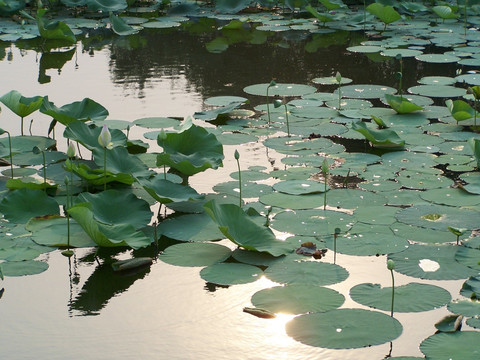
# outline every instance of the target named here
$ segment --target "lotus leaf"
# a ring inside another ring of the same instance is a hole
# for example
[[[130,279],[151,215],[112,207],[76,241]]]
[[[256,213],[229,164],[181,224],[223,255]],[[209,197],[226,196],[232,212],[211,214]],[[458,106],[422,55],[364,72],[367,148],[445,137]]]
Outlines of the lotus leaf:
[[[277,286],[260,290],[253,295],[251,301],[255,307],[265,309],[274,313],[299,314],[311,312],[323,312],[335,309],[339,307],[344,303],[345,299],[343,295],[332,289],[308,284],[293,284],[284,286]]]
[[[463,284],[461,289],[460,292],[461,295],[470,298],[478,298],[480,294],[480,275],[475,275],[477,276],[472,276],[467,279]]]
[[[476,249],[462,246],[459,246],[457,251],[455,255],[455,259],[460,263],[469,267],[475,270],[479,270],[480,272],[480,249]]]
[[[234,102],[227,105],[210,110],[209,110],[202,112],[197,112],[194,114],[194,118],[206,121],[213,121],[217,120],[220,116],[225,115],[240,107],[243,103],[244,102]],[[213,50],[208,50],[211,51]],[[215,52],[217,51],[212,51]]]
[[[410,245],[408,249],[402,252],[389,255],[388,258],[395,262],[395,270],[400,273],[414,277],[433,280],[451,280],[462,279],[475,274],[475,271],[455,261],[456,246],[450,245],[435,246],[431,245],[416,245]]]
[[[407,284],[395,287],[395,293],[394,312],[419,312],[432,310],[436,308],[445,306],[451,299],[450,293],[446,290],[440,287],[428,284],[414,283]],[[391,311],[391,301],[392,291],[391,287],[382,287],[378,284],[365,283],[357,285],[350,289],[350,295],[353,300],[363,305],[386,311]]]
[[[263,272],[260,268],[251,265],[235,263],[217,263],[204,268],[199,272],[202,279],[208,282],[219,285],[233,285],[250,283],[256,281],[262,276]]]
[[[25,117],[29,115],[39,109],[42,105],[44,98],[40,96],[37,96],[28,98],[23,96],[16,90],[13,90],[0,97],[0,102],[1,102],[17,115],[21,117]]]
[[[252,220],[240,207],[232,204],[218,204],[214,201],[210,201],[203,206],[205,210],[217,224],[220,230],[226,237],[236,244],[248,250],[267,252],[274,256],[279,256],[291,252],[290,247],[282,241],[277,240],[273,232],[267,227],[259,225]]]
[[[405,114],[424,109],[422,107],[418,105],[413,103],[407,99],[401,96],[398,96],[390,94],[385,94],[385,97],[388,103],[397,113],[401,114]]]
[[[127,2],[124,0],[86,0],[87,7],[91,10],[94,11],[110,12],[119,11],[124,9],[127,8]]]
[[[223,166],[222,160],[224,159],[222,144],[216,139],[215,135],[211,134],[203,128],[192,124],[191,126],[179,133],[167,133],[164,142],[160,138],[156,139],[158,143],[165,151],[157,156],[157,166],[161,166],[166,165],[177,170],[188,177],[205,170],[209,168],[217,169],[219,166]]]
[[[48,9],[38,9],[36,17],[38,29],[42,38],[49,40],[60,40],[65,41],[69,43],[76,43],[76,38],[74,34],[68,25],[61,21],[45,21],[44,16]]]
[[[24,261],[9,261],[1,263],[2,270],[3,276],[20,276],[33,275],[41,273],[47,270],[49,266],[46,262],[33,260],[28,260]]]
[[[273,191],[272,187],[264,184],[259,184],[252,182],[246,181],[242,181],[242,198],[257,198],[262,195],[270,193]],[[221,183],[214,186],[213,189],[216,192],[235,196],[239,196],[239,181],[231,181],[229,182]],[[243,172],[242,174],[242,180],[243,178]]]
[[[108,110],[98,103],[89,98],[84,98],[83,100],[64,105],[59,108],[49,101],[48,96],[46,96],[40,109],[41,112],[47,114],[60,123],[64,125],[68,125],[76,121],[80,121],[84,122],[89,120],[96,121],[102,121],[109,115]]]
[[[4,196],[0,203],[0,210],[9,221],[13,223],[26,223],[31,218],[37,216],[52,215],[59,214],[59,210],[58,203],[53,198],[49,197],[42,190],[32,190],[23,188],[23,189],[15,190]]]
[[[396,132],[392,130],[384,129],[379,130],[369,129],[365,123],[361,122],[353,122],[352,125],[352,129],[357,131],[361,133],[374,147],[383,148],[389,148],[394,149],[403,148],[406,142],[400,138]]]
[[[170,218],[163,221],[157,226],[157,231],[163,235],[176,240],[183,241],[203,242],[223,239],[224,237],[217,224],[211,219],[209,215],[205,213],[199,214],[191,214]]]
[[[152,179],[143,179],[139,180],[140,184],[148,193],[151,196],[160,203],[167,204],[173,202],[196,200],[201,200],[205,197],[197,193],[194,189],[187,185],[180,185],[169,180],[163,179],[164,174],[158,174]]]
[[[124,36],[138,33],[141,28],[139,27],[133,27],[129,25],[121,18],[117,16],[112,13],[110,13],[109,18],[112,25],[112,30],[118,35]],[[116,0],[117,3],[120,0]]]
[[[252,85],[248,86],[243,89],[247,94],[265,96],[267,95],[267,87],[268,89],[268,94],[271,96],[304,96],[308,94],[312,94],[316,92],[316,87],[300,84],[289,84],[277,83],[271,87],[269,83],[264,83],[260,84]]]
[[[403,329],[399,321],[388,315],[379,312],[360,309],[349,309],[345,308],[328,311],[324,313],[316,313],[298,316],[285,325],[287,334],[296,340],[307,345],[332,349],[345,349],[366,347],[386,343],[395,339],[402,333]]]
[[[170,246],[159,256],[159,259],[171,265],[193,267],[203,267],[212,265],[226,260],[232,253],[228,247],[222,245],[211,243],[183,243]]]
[[[88,203],[79,203],[74,206],[69,208],[68,212],[75,221],[82,226],[85,231],[98,246],[105,247],[128,246],[134,249],[136,249],[147,246],[153,241],[139,231],[138,232],[132,224],[120,223],[112,225],[103,223],[95,218],[95,214]]]
[[[147,177],[153,174],[148,168],[137,156],[128,153],[128,150],[124,147],[119,146],[107,151],[106,165],[107,171],[113,174],[127,174],[136,177]],[[103,167],[105,153],[102,149],[96,148],[92,151],[94,158],[94,160],[99,167]]]
[[[478,347],[478,343],[480,340],[480,333],[472,331],[458,331],[453,333],[447,333],[441,332],[433,335],[424,340],[420,345],[420,349],[428,358],[433,360],[446,359],[451,359],[474,360],[480,358],[480,350]]]

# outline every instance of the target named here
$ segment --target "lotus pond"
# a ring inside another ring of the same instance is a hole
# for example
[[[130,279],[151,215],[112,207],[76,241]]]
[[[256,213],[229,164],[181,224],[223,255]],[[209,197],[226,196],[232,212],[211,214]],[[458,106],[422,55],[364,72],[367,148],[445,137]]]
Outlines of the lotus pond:
[[[3,78],[0,88],[0,156],[3,166],[0,179],[0,282],[1,350],[10,359],[82,359],[129,358],[154,359],[479,359],[480,223],[480,142],[478,113],[480,52],[480,9],[476,2],[387,2],[353,2],[321,1],[317,4],[286,2],[278,8],[267,2],[222,1],[206,6],[188,2],[127,4],[121,1],[70,3],[46,13],[7,0],[0,13],[14,15],[0,19],[0,67]]]

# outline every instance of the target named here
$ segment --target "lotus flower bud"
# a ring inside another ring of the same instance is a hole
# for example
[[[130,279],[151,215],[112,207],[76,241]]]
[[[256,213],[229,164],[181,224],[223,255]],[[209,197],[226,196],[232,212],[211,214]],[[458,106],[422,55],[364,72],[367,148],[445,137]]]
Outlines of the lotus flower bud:
[[[341,73],[337,71],[336,76],[336,81],[339,83],[341,83],[342,79]]]
[[[395,264],[393,260],[389,259],[387,262],[387,269],[391,271],[394,270],[395,266]]]
[[[111,135],[108,129],[107,125],[103,125],[101,132],[98,138],[98,141],[100,145],[104,148],[111,148],[112,145],[111,140]]]
[[[235,149],[234,156],[236,160],[240,160],[239,159],[240,156],[238,151],[236,150]]]
[[[164,129],[162,128],[159,134],[158,135],[158,139],[162,141],[165,141],[167,139],[167,135]]]
[[[74,146],[73,142],[70,142],[68,146],[67,153],[67,157],[70,158],[74,158],[76,154],[75,146]]]
[[[282,101],[278,99],[276,99],[275,101],[274,99],[273,105],[274,103],[274,108],[277,108],[281,106],[282,105]]]

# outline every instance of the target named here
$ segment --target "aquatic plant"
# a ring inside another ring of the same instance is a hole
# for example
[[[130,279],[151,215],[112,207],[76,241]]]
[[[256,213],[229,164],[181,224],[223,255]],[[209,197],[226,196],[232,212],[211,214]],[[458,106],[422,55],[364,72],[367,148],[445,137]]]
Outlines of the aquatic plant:
[[[107,176],[107,149],[111,149],[113,145],[112,141],[111,143],[112,138],[107,126],[108,125],[103,125],[102,129],[98,138],[98,142],[100,145],[104,150],[104,167],[103,165],[104,171],[104,190],[106,190]]]
[[[64,213],[67,219],[67,249],[61,252],[63,256],[69,257],[73,256],[73,252],[70,248],[70,216],[68,213],[68,208],[73,205],[72,194],[70,189],[71,185],[67,176],[66,175],[64,182],[66,189],[66,204],[64,207]]]
[[[394,311],[394,307],[395,289],[395,284],[393,271],[395,268],[395,263],[393,260],[389,259],[388,261],[387,259],[387,269],[390,271],[392,280],[392,285],[391,304],[391,315],[393,318]]]
[[[237,163],[238,173],[239,191],[239,205],[240,209],[242,206],[242,186],[243,186],[241,178],[241,172],[239,159],[240,157],[239,151],[235,150],[234,155],[234,157]]]
[[[24,118],[34,112],[40,108],[43,102],[43,97],[40,96],[36,96],[28,98],[23,96],[16,90],[12,90],[0,97],[0,101],[19,117],[21,118],[21,124],[20,128],[22,137],[24,134]]]
[[[447,99],[445,103],[453,118],[458,122],[470,119],[470,118],[475,117],[476,119],[476,110],[474,109],[467,103],[463,100],[455,100]]]
[[[44,190],[46,193],[47,188],[47,184],[46,167],[46,163],[45,150],[40,148],[37,146],[35,146],[32,151],[35,154],[40,154],[42,155],[43,163],[43,178]]]
[[[324,210],[326,209],[327,197],[327,187],[329,171],[329,166],[328,162],[326,158],[325,157],[322,163],[321,169],[324,181],[324,204],[323,208]]]
[[[266,95],[267,107],[268,125],[272,124],[271,123],[270,113],[269,104],[269,91],[270,87],[276,86],[276,82],[275,80],[271,80],[271,81],[266,88]]]
[[[288,113],[287,104],[283,103],[281,100],[277,99],[274,102],[274,107],[277,108],[283,105],[284,105],[286,122],[287,130],[287,136],[290,137],[290,131]]]
[[[459,228],[448,226],[448,230],[456,236],[456,244],[459,245],[459,237],[463,235],[466,231],[468,229]]]
[[[9,149],[10,165],[11,175],[11,179],[13,179],[14,175],[13,168],[12,149],[11,137],[10,132],[1,128],[0,129],[0,135],[7,134],[9,143]]]
[[[372,14],[384,23],[384,27],[383,31],[387,30],[386,29],[387,25],[397,21],[401,19],[401,15],[390,5],[383,5],[379,3],[375,2],[366,7],[366,10]]]

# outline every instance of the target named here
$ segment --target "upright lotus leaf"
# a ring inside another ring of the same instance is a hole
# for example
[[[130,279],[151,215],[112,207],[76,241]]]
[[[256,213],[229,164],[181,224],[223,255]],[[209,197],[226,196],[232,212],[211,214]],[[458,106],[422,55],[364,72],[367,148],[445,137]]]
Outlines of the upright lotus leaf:
[[[124,20],[117,16],[110,12],[109,19],[112,25],[112,30],[118,35],[124,36],[138,33],[140,29],[137,27],[133,27],[127,24]]]
[[[121,146],[117,146],[107,152],[106,163],[106,169],[113,174],[128,174],[137,178],[140,177],[147,177],[153,174],[152,173],[145,164],[135,155],[129,154],[127,149]],[[95,163],[100,167],[104,166],[105,152],[103,149],[95,148],[92,152]]]
[[[326,22],[330,22],[334,20],[333,17],[325,13],[320,13],[314,8],[310,5],[309,5],[305,7],[305,11],[306,10],[312,15],[325,25]]]
[[[444,20],[447,19],[455,19],[459,17],[460,16],[459,14],[455,14],[451,6],[445,5],[439,5],[433,7],[432,10],[435,14]]]
[[[36,17],[38,29],[42,38],[49,40],[61,40],[65,41],[69,43],[76,43],[76,38],[74,34],[68,25],[61,21],[45,21],[44,16],[48,9],[38,9]]]
[[[97,168],[93,169],[84,163],[79,163],[78,165],[74,162],[67,160],[65,163],[65,168],[67,171],[72,172],[79,177],[85,180],[90,184],[97,186],[104,185],[104,183],[117,182],[125,184],[130,185],[134,183],[135,179],[131,174],[127,173],[113,173],[109,171],[106,172],[106,179],[105,177],[104,168]]]
[[[385,28],[389,24],[390,24],[401,19],[401,15],[391,6],[387,5],[383,5],[379,3],[375,2],[366,7],[366,10],[375,16],[385,24]]]
[[[88,125],[81,121],[76,121],[69,123],[65,130],[63,136],[72,140],[77,141],[84,146],[89,150],[100,149],[98,138],[101,132],[102,128],[97,126],[93,124]],[[125,146],[126,142],[126,137],[124,133],[120,130],[112,129],[110,132],[112,138],[111,141],[114,148],[118,146]]]
[[[219,116],[227,114],[240,107],[244,102],[234,102],[224,106],[202,112],[197,112],[194,114],[194,118],[206,121],[212,121],[216,120]]]
[[[345,8],[347,6],[340,0],[332,0],[334,1],[326,0],[319,0],[320,3],[327,8],[327,10],[331,11],[334,10],[341,8]]]
[[[236,244],[248,250],[267,252],[274,256],[279,256],[291,252],[291,247],[286,243],[277,239],[272,231],[267,227],[259,225],[250,218],[239,206],[231,204],[218,204],[212,200],[203,205],[205,210],[219,226],[220,231],[229,239]]]
[[[135,229],[143,228],[149,224],[153,214],[150,209],[148,203],[144,200],[138,198],[133,194],[126,191],[115,190],[111,189],[96,194],[86,193],[79,194],[78,198],[80,202],[88,202],[96,220],[106,224],[112,225],[120,223],[128,224],[132,225]]]
[[[0,203],[0,211],[9,222],[14,223],[26,223],[30,218],[38,216],[53,215],[59,214],[59,207],[57,202],[52,198],[46,195],[44,191],[38,190],[33,190],[24,188],[24,189],[15,190],[5,195]]]
[[[424,109],[420,106],[409,101],[406,97],[389,94],[385,94],[385,97],[388,103],[397,113],[401,114],[405,114],[410,113],[416,111],[422,110]]]
[[[477,163],[477,169],[480,169],[480,140],[475,138],[470,138],[468,141],[468,143],[472,149],[473,151],[474,156]]]
[[[21,117],[25,117],[29,115],[40,108],[44,99],[42,96],[37,96],[28,98],[23,96],[16,90],[12,90],[0,97],[0,101],[6,106],[13,112],[17,115]]]
[[[403,148],[405,144],[405,141],[401,139],[395,131],[387,129],[383,129],[377,130],[369,129],[365,123],[361,121],[357,121],[352,123],[352,129],[357,131],[363,135],[374,147],[381,148],[388,148],[390,149]]]
[[[50,116],[57,121],[65,126],[77,120],[80,121],[103,121],[109,114],[107,109],[90,98],[84,98],[83,100],[64,105],[59,108],[49,101],[47,96],[44,100],[40,109],[41,112]]]
[[[140,179],[139,182],[142,187],[147,191],[149,195],[159,202],[163,204],[174,202],[196,200],[202,200],[204,196],[197,193],[194,189],[187,185],[182,185],[174,183],[166,179],[163,179],[164,174],[159,174],[152,179]]]
[[[445,103],[452,116],[457,122],[467,120],[474,117],[475,115],[475,111],[469,104],[462,100],[455,100],[453,101],[449,99]]]
[[[51,138],[40,136],[15,136],[11,137],[12,149],[12,154],[23,153],[30,153],[32,156],[32,149],[36,146],[41,149],[45,149],[49,150],[54,148],[56,145],[56,141]],[[7,137],[2,137],[4,138],[0,138],[0,157],[4,157],[9,155],[9,141]],[[12,158],[15,164],[15,157]]]
[[[134,226],[130,224],[123,223],[112,225],[103,223],[95,219],[95,215],[91,208],[90,204],[86,203],[80,203],[68,209],[68,212],[73,219],[82,226],[85,231],[98,246],[105,247],[128,246],[134,249],[136,249],[150,245],[151,240],[141,232],[136,230]]]
[[[127,8],[127,2],[124,0],[86,0],[86,2],[88,9],[94,11],[111,12],[123,10]]]
[[[187,124],[187,128],[181,132],[177,133],[166,133],[166,140],[157,139],[157,143],[162,146],[164,151],[157,156],[157,166],[161,166],[165,165],[175,169],[185,176],[188,177],[205,170],[209,168],[216,169],[223,165],[222,161],[224,158],[222,145],[215,136],[202,127],[191,124]]]
[[[218,12],[222,13],[231,14],[235,14],[249,6],[251,2],[250,0],[217,0],[215,3],[215,7]]]

